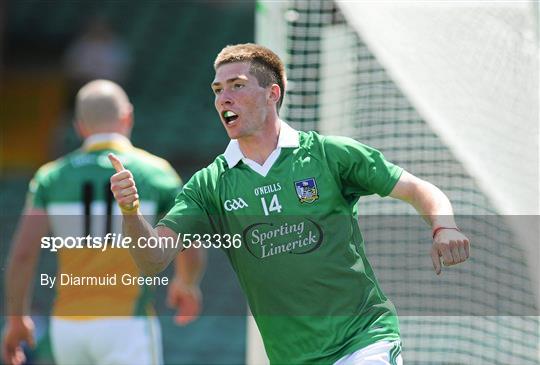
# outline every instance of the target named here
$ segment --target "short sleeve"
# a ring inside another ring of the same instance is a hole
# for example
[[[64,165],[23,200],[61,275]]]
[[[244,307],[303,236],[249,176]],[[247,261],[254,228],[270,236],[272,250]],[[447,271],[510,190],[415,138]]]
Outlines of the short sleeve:
[[[161,216],[168,212],[174,204],[177,196],[180,192],[182,188],[182,180],[176,172],[172,167],[168,166],[168,168],[164,171],[162,175],[157,181],[158,186],[157,187],[159,194],[158,211],[158,215]]]
[[[157,224],[159,226],[165,226],[178,233],[200,234],[213,233],[207,206],[206,199],[195,175],[184,187],[181,192],[177,195],[174,206],[169,211]]]
[[[41,167],[36,173],[33,177],[29,184],[29,186],[26,201],[27,206],[35,208],[43,209],[47,209],[47,195],[49,175],[48,172],[50,169],[50,165],[48,164]]]
[[[324,144],[326,159],[330,168],[335,175],[340,185],[345,196],[353,195],[358,197],[366,195],[377,194],[383,197],[389,195],[402,174],[403,169],[386,160],[381,152],[350,138],[342,137],[325,137]]]

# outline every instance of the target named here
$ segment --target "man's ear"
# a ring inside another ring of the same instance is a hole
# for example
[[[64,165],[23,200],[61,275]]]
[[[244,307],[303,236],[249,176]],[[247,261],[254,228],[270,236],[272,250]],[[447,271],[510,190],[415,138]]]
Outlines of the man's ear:
[[[74,127],[77,133],[83,140],[87,138],[90,134],[90,133],[88,130],[88,129],[82,121],[78,120],[77,119],[74,123]]]
[[[276,84],[272,84],[270,88],[269,97],[269,98],[272,102],[276,104],[279,102],[281,95],[281,88]]]
[[[128,110],[125,111],[123,115],[121,115],[119,120],[123,131],[129,134],[132,128],[134,120],[133,117],[133,107],[130,103]]]

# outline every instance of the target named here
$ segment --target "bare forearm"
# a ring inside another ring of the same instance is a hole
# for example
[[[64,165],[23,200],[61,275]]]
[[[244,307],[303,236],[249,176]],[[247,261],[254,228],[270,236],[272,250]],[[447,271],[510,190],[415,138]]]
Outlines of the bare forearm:
[[[192,247],[184,251],[181,255],[177,256],[175,264],[175,274],[185,285],[198,285],[202,278],[206,264],[206,254],[205,250],[201,248],[197,249]]]
[[[442,226],[443,227],[455,227],[456,225],[453,214],[452,206],[447,196],[442,191],[432,184],[422,180],[420,184],[417,185],[417,190],[411,203],[416,210],[421,214],[424,220],[433,228]]]
[[[18,316],[30,313],[31,294],[31,287],[40,253],[40,240],[48,231],[48,219],[45,211],[38,209],[27,207],[20,220],[12,244],[6,269],[5,282],[6,308],[8,315],[13,315]]]
[[[454,229],[456,225],[453,214],[453,210],[450,201],[442,191],[432,184],[418,178],[404,171],[389,196],[402,200],[412,205],[431,227],[433,231],[433,242],[431,250],[431,256],[435,272],[439,275],[441,272],[441,265],[440,258],[443,257],[445,266],[457,264],[466,260],[469,256],[469,241],[467,237],[458,230]]]
[[[31,290],[32,279],[35,273],[35,269],[37,258],[29,256],[30,257],[19,257],[11,258],[7,266],[5,279],[6,297],[6,314],[9,316],[18,316],[25,315],[30,313],[31,294]],[[26,268],[25,270],[21,270],[20,268]]]
[[[140,213],[136,214],[123,216],[123,232],[125,236],[131,238],[130,252],[136,264],[143,273],[149,275],[153,275],[162,271],[166,266],[166,261],[163,248],[158,245],[148,245],[150,238],[158,240],[158,235],[156,231],[146,220]]]
[[[453,215],[453,210],[450,202],[448,198],[439,188],[428,182],[418,178],[407,172],[403,171],[402,175],[390,195],[395,198],[402,200],[412,205],[423,218],[432,228],[439,227],[456,227]]]
[[[153,275],[158,273],[164,269],[172,260],[178,249],[176,246],[165,246],[161,244],[160,238],[170,238],[177,235],[173,231],[167,232],[156,230],[148,223],[140,212],[139,207],[139,197],[133,176],[130,171],[125,169],[118,157],[111,153],[108,157],[117,172],[111,178],[111,190],[123,214],[123,231],[125,236],[131,238],[130,252],[140,270],[147,275]],[[166,237],[162,234],[164,234],[171,237]]]

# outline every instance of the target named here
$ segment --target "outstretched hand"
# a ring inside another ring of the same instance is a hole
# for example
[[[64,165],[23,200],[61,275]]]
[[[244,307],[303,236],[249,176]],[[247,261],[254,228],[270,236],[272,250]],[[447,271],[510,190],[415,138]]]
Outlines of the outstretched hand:
[[[453,229],[442,229],[434,236],[431,252],[433,267],[438,276],[441,272],[441,262],[440,258],[442,257],[444,266],[449,266],[458,264],[467,260],[470,254],[470,243],[468,238],[464,234],[457,230]]]

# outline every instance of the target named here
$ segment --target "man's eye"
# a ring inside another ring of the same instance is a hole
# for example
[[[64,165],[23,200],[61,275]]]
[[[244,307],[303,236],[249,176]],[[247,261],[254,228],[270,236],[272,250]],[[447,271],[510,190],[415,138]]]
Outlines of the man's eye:
[[[216,93],[216,95],[220,93],[221,93],[222,89],[213,89],[215,95]]]
[[[234,89],[238,89],[244,87],[244,85],[242,84],[234,84],[233,87]]]

